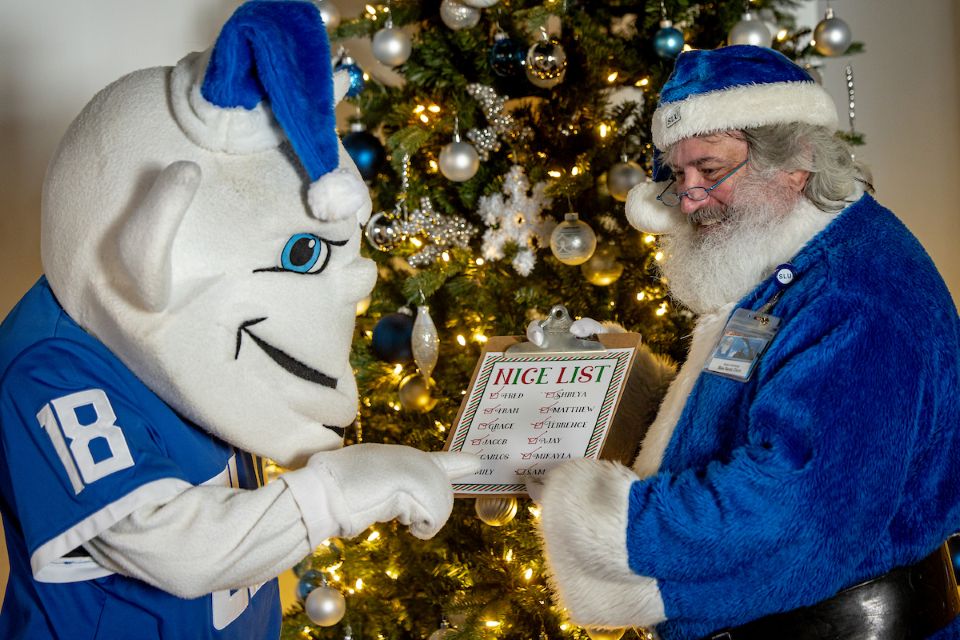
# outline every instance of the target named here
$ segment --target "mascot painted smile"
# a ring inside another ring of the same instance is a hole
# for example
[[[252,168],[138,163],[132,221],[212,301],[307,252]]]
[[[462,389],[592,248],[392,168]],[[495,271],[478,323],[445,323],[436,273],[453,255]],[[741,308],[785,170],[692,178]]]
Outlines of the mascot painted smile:
[[[312,3],[251,0],[230,17],[211,52],[189,55],[175,66],[136,71],[101,91],[72,124],[50,164],[43,191],[42,252],[45,273],[0,326],[0,505],[12,570],[0,617],[0,638],[263,638],[279,636],[280,611],[275,578],[328,536],[355,536],[375,522],[397,519],[419,537],[429,538],[445,523],[453,504],[449,478],[474,470],[473,457],[370,443],[341,448],[343,432],[357,414],[357,390],[348,358],[357,302],[370,292],[376,277],[374,265],[359,255],[359,228],[372,210],[367,190],[335,133],[334,106],[348,89],[348,79],[333,76],[325,27]],[[260,457],[297,469],[264,486]]]

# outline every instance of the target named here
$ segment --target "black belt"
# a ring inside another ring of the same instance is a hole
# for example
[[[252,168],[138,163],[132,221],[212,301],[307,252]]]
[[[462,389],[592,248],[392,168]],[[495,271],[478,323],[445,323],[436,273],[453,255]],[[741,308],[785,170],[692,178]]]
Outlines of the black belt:
[[[895,569],[877,578],[846,589],[818,604],[768,616],[734,628],[718,631],[702,640],[920,640],[945,627],[960,614],[960,597],[948,547],[945,543],[931,555],[914,565]]]

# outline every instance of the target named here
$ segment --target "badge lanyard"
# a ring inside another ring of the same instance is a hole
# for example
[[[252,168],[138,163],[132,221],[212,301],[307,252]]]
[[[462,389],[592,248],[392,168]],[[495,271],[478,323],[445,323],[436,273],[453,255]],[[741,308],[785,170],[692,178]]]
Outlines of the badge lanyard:
[[[724,328],[722,335],[704,367],[705,371],[742,382],[749,380],[762,354],[778,332],[781,319],[769,313],[779,300],[784,290],[792,283],[796,273],[796,268],[789,264],[781,264],[775,269],[775,282],[778,289],[772,298],[757,311],[741,308],[735,311]]]

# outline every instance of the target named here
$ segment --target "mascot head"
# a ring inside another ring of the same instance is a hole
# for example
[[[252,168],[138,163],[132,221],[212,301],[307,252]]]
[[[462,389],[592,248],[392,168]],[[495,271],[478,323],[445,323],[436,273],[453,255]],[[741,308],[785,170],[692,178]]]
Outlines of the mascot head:
[[[357,389],[348,358],[357,302],[369,294],[377,276],[373,264],[359,255],[360,227],[372,209],[367,189],[335,133],[334,106],[346,92],[350,80],[332,74],[328,39],[317,8],[311,2],[252,0],[239,8],[224,27],[212,51],[189,55],[172,68],[153,68],[132,73],[101,91],[70,126],[48,169],[43,194],[42,257],[47,278],[61,305],[78,323],[108,346],[141,380],[181,415],[231,444],[294,466],[314,451],[341,446],[343,430],[357,415]]]

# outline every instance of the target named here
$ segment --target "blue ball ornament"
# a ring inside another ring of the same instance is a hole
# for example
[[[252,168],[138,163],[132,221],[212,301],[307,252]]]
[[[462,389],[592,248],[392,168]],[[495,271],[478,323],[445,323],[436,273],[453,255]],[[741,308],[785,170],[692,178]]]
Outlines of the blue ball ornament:
[[[297,587],[297,596],[301,601],[305,601],[307,597],[312,591],[318,587],[326,584],[326,580],[321,572],[310,569],[300,575]]]
[[[348,75],[350,79],[350,85],[346,95],[349,97],[356,97],[361,93],[365,86],[364,73],[362,69],[350,59],[345,59],[335,68],[335,72],[345,71]]]
[[[411,339],[413,330],[414,319],[411,315],[403,313],[392,313],[382,317],[374,327],[372,338],[372,349],[375,355],[382,360],[392,363],[404,363],[411,362],[413,358]]]
[[[681,31],[673,27],[669,21],[663,21],[660,28],[654,36],[654,46],[655,50],[660,57],[670,59],[675,58],[683,50],[684,42],[683,35]]]
[[[367,181],[374,179],[386,158],[385,150],[378,138],[364,129],[362,124],[355,122],[350,131],[342,140],[343,146],[357,167],[363,179]]]
[[[500,33],[495,37],[495,41],[488,54],[488,60],[492,70],[498,77],[511,77],[517,75],[523,69],[526,56],[526,48],[508,36],[504,33]]]

